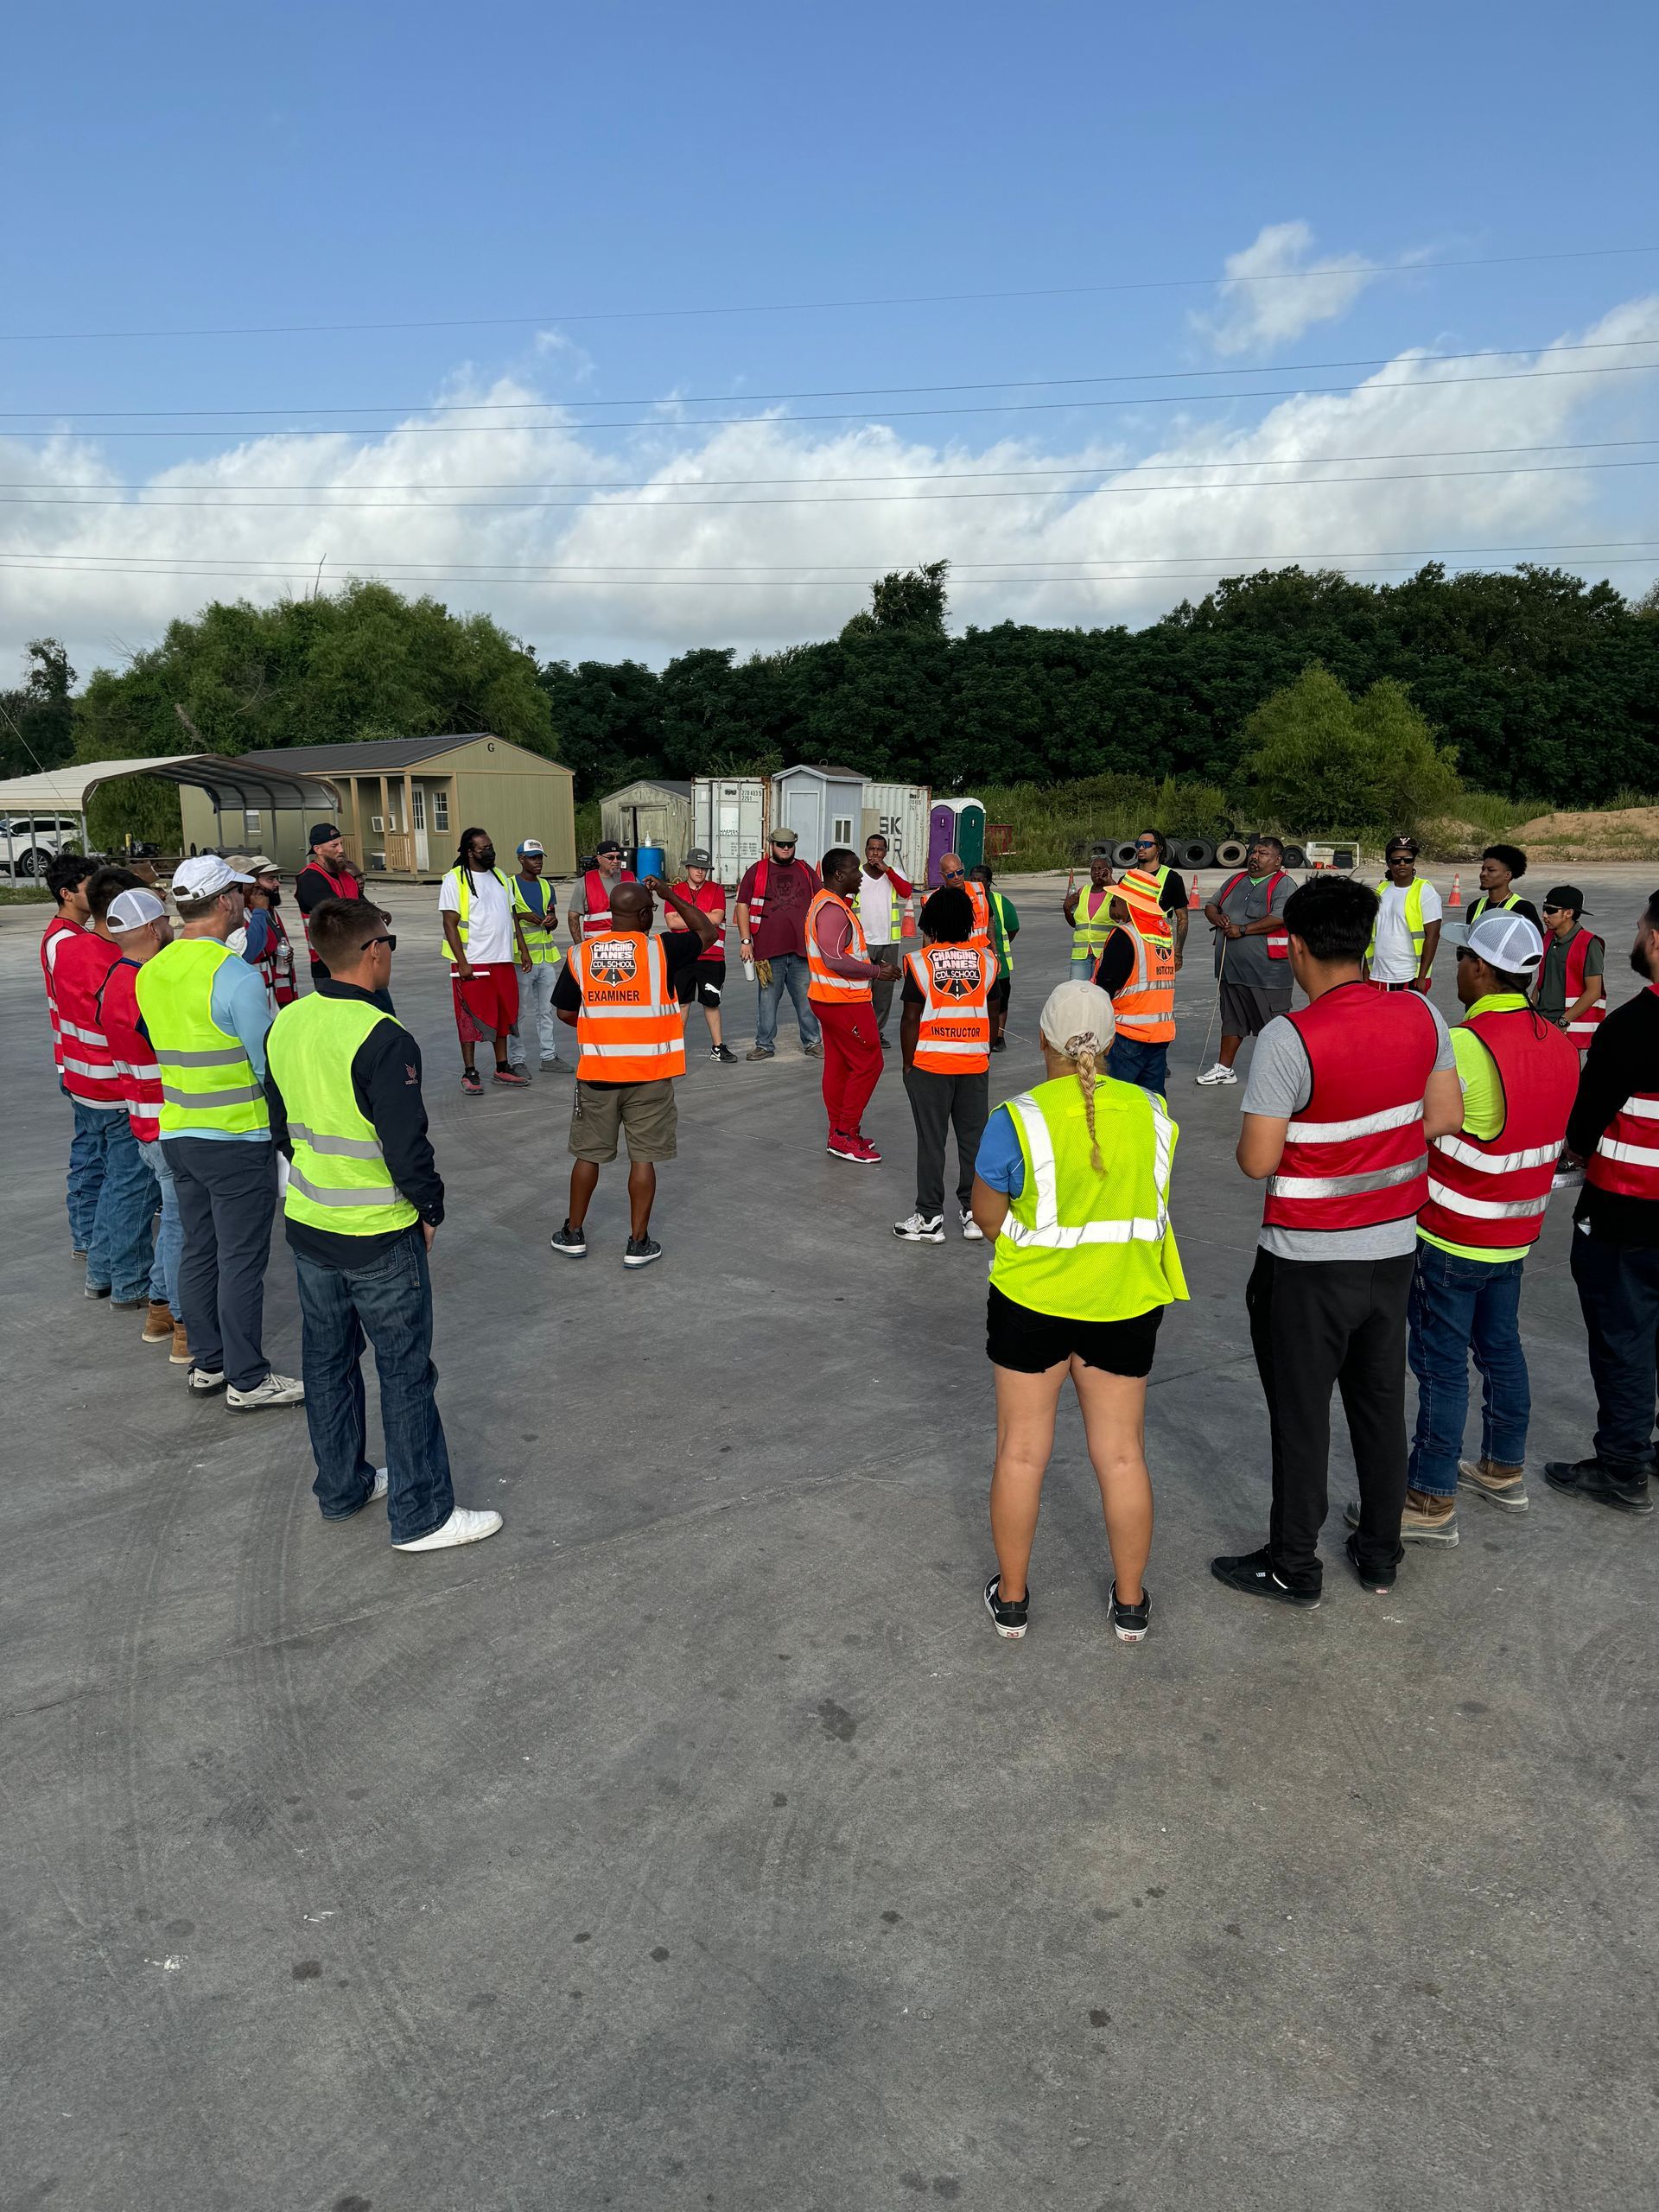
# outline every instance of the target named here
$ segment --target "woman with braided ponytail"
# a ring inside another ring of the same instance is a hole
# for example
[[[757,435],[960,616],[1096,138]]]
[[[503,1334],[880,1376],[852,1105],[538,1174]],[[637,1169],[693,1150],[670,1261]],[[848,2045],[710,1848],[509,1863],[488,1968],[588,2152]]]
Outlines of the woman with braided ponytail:
[[[1152,1535],[1152,1494],[1143,1442],[1146,1388],[1164,1306],[1188,1297],[1169,1214],[1171,1167],[1177,1132],[1162,1097],[1106,1071],[1115,1032],[1111,1000],[1094,985],[1074,980],[1055,988],[1042,1010],[1041,1036],[1046,1079],[992,1115],[977,1154],[971,1211],[983,1235],[996,1239],[988,1292],[988,1352],[996,1373],[997,1440],[989,1509],[999,1568],[985,1586],[984,1603],[1001,1637],[1023,1638],[1029,1618],[1027,1571],[1062,1386],[1070,1375],[1083,1414],[1090,1455],[1101,1491],[1113,1569],[1109,1614],[1121,1641],[1142,1641],[1149,1624],[1149,1597],[1142,1580]]]

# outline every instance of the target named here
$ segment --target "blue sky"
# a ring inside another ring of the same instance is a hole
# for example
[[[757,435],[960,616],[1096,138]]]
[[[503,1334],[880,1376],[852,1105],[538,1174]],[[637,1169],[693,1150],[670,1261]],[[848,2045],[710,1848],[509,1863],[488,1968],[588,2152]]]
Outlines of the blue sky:
[[[0,664],[41,627],[66,635],[81,667],[118,658],[215,592],[270,595],[322,559],[325,576],[373,568],[499,616],[546,653],[664,656],[692,642],[763,645],[833,632],[892,561],[953,556],[959,620],[1139,620],[1260,555],[1344,556],[1356,573],[1395,573],[1427,548],[1563,546],[1538,554],[1641,589],[1659,567],[1653,491],[1650,449],[1610,442],[1658,435],[1659,252],[1516,260],[1659,244],[1650,103],[1659,49],[1651,7],[1207,8],[903,6],[119,8],[68,5],[13,15],[4,48],[10,85],[0,331],[1,364],[0,568]],[[1309,284],[1300,265],[1484,263]],[[1032,380],[1115,377],[1109,409]],[[1422,371],[1416,355],[1529,348],[1516,359]],[[702,309],[902,297],[912,303],[710,315]],[[941,499],[952,480],[990,471],[1005,498]],[[743,396],[852,389],[845,399],[748,402]],[[257,329],[259,334],[137,338],[93,333]],[[496,411],[417,417],[399,410],[464,402]],[[912,295],[1021,292],[1041,296],[916,302]],[[1305,483],[1369,470],[1421,481]],[[998,384],[946,397],[878,387]],[[1371,389],[1320,400],[1296,394],[1371,378]],[[270,330],[379,321],[452,327]],[[709,416],[760,412],[767,420],[711,431]]]

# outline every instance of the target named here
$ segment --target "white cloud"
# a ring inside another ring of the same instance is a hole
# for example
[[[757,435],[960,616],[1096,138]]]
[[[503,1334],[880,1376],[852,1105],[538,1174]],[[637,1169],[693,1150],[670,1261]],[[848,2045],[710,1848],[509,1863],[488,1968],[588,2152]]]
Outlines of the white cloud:
[[[1315,254],[1313,230],[1305,219],[1265,226],[1250,245],[1225,259],[1226,276],[1214,311],[1190,318],[1217,353],[1229,358],[1290,343],[1315,325],[1339,318],[1374,278],[1375,272],[1360,255]],[[1330,274],[1299,275],[1311,267]]]
[[[0,505],[0,682],[30,635],[62,634],[79,667],[116,659],[213,595],[265,600],[353,573],[384,572],[406,591],[429,588],[457,609],[485,608],[550,656],[662,658],[696,643],[766,647],[835,633],[884,569],[948,555],[956,621],[1141,622],[1228,573],[1297,558],[1379,577],[1408,570],[1435,550],[1497,546],[1479,564],[1502,567],[1529,544],[1639,537],[1649,525],[1618,518],[1619,493],[1648,480],[1589,467],[1623,454],[1459,456],[1466,448],[1548,446],[1554,440],[1638,435],[1651,425],[1659,297],[1631,302],[1562,341],[1605,348],[1445,364],[1408,351],[1351,392],[1294,396],[1244,425],[1174,410],[1111,410],[1112,435],[1048,447],[1030,435],[928,442],[896,425],[794,423],[784,416],[698,429],[671,406],[647,428],[603,436],[548,408],[535,428],[501,428],[537,394],[522,380],[443,395],[479,411],[441,419],[486,435],[429,435],[430,416],[384,433],[253,438],[214,457],[161,467],[143,480],[148,496],[194,505]],[[41,442],[0,438],[0,482],[39,486],[43,502],[71,485],[111,492],[131,449],[64,435]],[[1606,569],[1627,591],[1645,587],[1652,564]],[[1594,553],[1537,556],[1601,574]],[[200,485],[225,487],[247,504],[215,509]],[[978,475],[998,497],[960,498]],[[1527,474],[1529,459],[1567,464],[1552,474]],[[1588,367],[1633,368],[1616,376],[1568,374]]]

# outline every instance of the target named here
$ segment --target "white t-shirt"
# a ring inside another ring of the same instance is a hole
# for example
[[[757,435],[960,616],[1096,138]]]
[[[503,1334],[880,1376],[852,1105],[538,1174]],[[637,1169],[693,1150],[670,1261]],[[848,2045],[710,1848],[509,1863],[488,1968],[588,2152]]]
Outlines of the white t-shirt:
[[[1411,886],[1400,887],[1389,883],[1381,894],[1375,949],[1369,972],[1375,982],[1408,982],[1418,975],[1419,960],[1407,921],[1406,903]],[[1437,890],[1425,880],[1422,885],[1421,916],[1424,927],[1442,918],[1442,904]]]
[[[516,959],[516,946],[507,893],[493,874],[475,868],[472,870],[465,954],[470,965],[512,964]],[[461,913],[459,872],[452,869],[443,879],[439,898],[440,912]]]
[[[897,941],[897,933],[893,925],[895,898],[892,878],[885,872],[877,878],[861,871],[857,896],[859,920],[868,945],[888,944]]]

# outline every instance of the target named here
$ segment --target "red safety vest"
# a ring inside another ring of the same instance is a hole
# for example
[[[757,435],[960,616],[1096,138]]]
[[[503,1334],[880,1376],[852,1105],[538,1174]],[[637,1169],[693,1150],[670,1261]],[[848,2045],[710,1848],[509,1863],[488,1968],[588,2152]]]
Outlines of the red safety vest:
[[[295,1001],[298,995],[294,981],[291,946],[284,924],[275,909],[266,909],[266,916],[270,932],[264,954],[255,963],[277,1009]],[[279,957],[285,947],[288,954],[286,963]]]
[[[712,919],[718,920],[719,927],[715,940],[698,955],[699,961],[723,962],[725,957],[725,892],[721,886],[711,879],[694,892],[688,881],[683,880],[671,887],[677,894]],[[688,933],[687,927],[670,908],[664,922],[664,933]]]
[[[1288,958],[1287,932],[1282,920],[1272,920],[1266,939],[1268,954],[1270,959],[1285,960]],[[1246,871],[1240,870],[1223,886],[1213,902],[1219,911],[1224,912],[1224,902],[1234,888],[1246,879]],[[1278,870],[1267,880],[1266,893],[1270,908],[1274,890],[1280,880],[1284,880],[1285,871]]]
[[[1514,1008],[1473,1016],[1464,1024],[1493,1055],[1503,1087],[1505,1118],[1496,1137],[1479,1140],[1464,1131],[1429,1141],[1428,1199],[1419,1216],[1419,1227],[1433,1236],[1460,1245],[1507,1249],[1532,1243],[1541,1231],[1551,1185],[1579,1082],[1579,1055],[1564,1034],[1530,1009]]]
[[[360,899],[364,895],[361,884],[356,875],[347,874],[336,877],[315,861],[310,861],[298,873],[296,879],[296,895],[298,881],[307,873],[317,873],[328,886],[331,896],[348,899]],[[309,938],[308,918],[302,912],[302,919],[308,956],[315,964],[318,958]]]
[[[612,928],[610,899],[616,883],[634,882],[638,880],[632,871],[624,868],[613,883],[608,881],[599,869],[588,870],[584,875],[585,910],[580,918],[582,939],[609,934]]]
[[[118,1071],[133,1135],[141,1144],[159,1141],[160,1116],[163,1098],[161,1071],[153,1046],[143,1030],[135,984],[141,963],[120,957],[110,970],[98,993],[98,1011]]]
[[[1363,1229],[1416,1215],[1427,1196],[1427,1161],[1422,1131],[1424,1093],[1438,1053],[1438,1033],[1432,1010],[1416,992],[1380,995],[1357,979],[1327,991],[1310,1005],[1284,1016],[1298,1030],[1312,1071],[1309,1103],[1289,1122],[1283,1155],[1268,1184],[1263,1220],[1267,1226],[1330,1232]]]
[[[977,1073],[988,1071],[990,1037],[988,993],[998,975],[998,962],[989,951],[964,944],[940,944],[906,956],[904,965],[922,995],[923,1005],[912,1065],[922,1071],[950,1075]]]
[[[755,925],[764,915],[766,904],[771,864],[769,855],[763,856],[757,864],[753,884],[747,904],[749,911],[752,936]],[[806,862],[792,861],[785,865],[791,868],[799,866],[805,869],[810,885],[816,889],[818,880],[816,871]]]
[[[40,957],[51,1027],[54,1064],[61,1077],[63,1055],[60,1018],[54,981],[54,969],[60,938],[79,933],[79,925],[57,913],[47,925],[41,941]]]
[[[111,1047],[99,1023],[97,998],[108,971],[121,958],[116,946],[91,930],[75,929],[55,939],[48,950],[62,1047],[60,1068],[64,1084],[71,1096],[89,1106],[120,1110],[125,1103]]]
[[[1602,942],[1596,934],[1580,927],[1568,943],[1566,964],[1566,1001],[1570,1009],[1586,988],[1586,969],[1590,945]],[[1582,1014],[1570,1023],[1562,1033],[1581,1051],[1586,1048],[1608,1010],[1604,976],[1601,996]]]
[[[1604,1129],[1586,1168],[1586,1182],[1615,1195],[1659,1203],[1659,1088],[1652,1091],[1632,1093],[1626,1098],[1612,1122]],[[1649,986],[1659,996],[1659,987]]]

